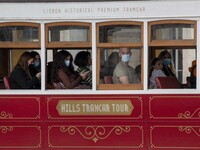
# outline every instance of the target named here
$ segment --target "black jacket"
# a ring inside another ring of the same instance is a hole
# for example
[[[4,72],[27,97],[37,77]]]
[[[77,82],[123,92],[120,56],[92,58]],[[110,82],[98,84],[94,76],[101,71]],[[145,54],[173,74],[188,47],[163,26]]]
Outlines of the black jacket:
[[[17,66],[12,72],[10,75],[10,81],[11,89],[39,89],[40,87],[40,81],[36,76],[31,78],[30,78],[24,70],[19,66]]]

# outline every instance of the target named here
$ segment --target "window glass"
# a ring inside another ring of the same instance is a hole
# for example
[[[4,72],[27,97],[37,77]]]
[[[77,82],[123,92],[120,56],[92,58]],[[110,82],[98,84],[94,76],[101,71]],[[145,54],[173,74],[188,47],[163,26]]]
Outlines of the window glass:
[[[99,42],[102,43],[130,43],[141,42],[141,25],[110,25],[106,26],[101,26],[99,29],[100,34],[99,37]]]
[[[151,30],[151,40],[190,40],[194,39],[194,25],[192,24],[161,24],[157,25],[152,25]]]
[[[47,67],[46,73],[47,71],[47,82],[46,89],[90,89],[92,88],[92,71],[91,73],[92,67],[91,58],[92,54],[92,50],[90,49],[75,49],[77,50],[71,49],[47,49]],[[71,79],[70,83],[76,85],[71,88],[67,87],[66,87],[65,82],[66,80],[64,79],[63,81],[60,77],[56,77],[55,72],[52,70],[56,69],[53,67],[57,64],[62,66],[66,73]],[[65,62],[67,58],[67,57],[63,59],[64,56],[60,56],[60,58],[58,61],[57,57],[59,52],[61,52],[63,51],[67,52],[66,51],[71,55],[70,60],[70,66],[64,66],[66,65]],[[90,75],[88,72],[88,78],[85,79],[87,80],[76,80],[80,73],[80,69],[85,69],[86,66],[88,71],[90,70]],[[89,56],[91,57],[87,57],[87,60],[83,59],[79,59],[80,63],[79,61],[78,66],[75,62],[76,59],[78,62],[77,54],[81,55],[85,58],[85,55]],[[65,86],[61,87],[55,86],[61,83],[63,83]],[[87,66],[84,65],[85,62],[91,62],[86,64]],[[80,67],[79,63],[84,66],[82,66]],[[85,52],[86,52],[88,53],[85,54]],[[84,52],[83,56],[82,54]],[[86,81],[88,82],[86,83],[85,81]],[[56,56],[56,60],[55,58]]]
[[[177,88],[196,88],[196,57],[197,53],[196,46],[196,21],[180,20],[167,20],[163,21],[149,22],[149,30],[151,30],[149,37],[150,37],[149,44],[150,44],[149,51],[149,67],[148,84],[150,89],[154,88],[166,88],[170,89]]]
[[[1,41],[17,42],[38,42],[39,40],[38,33],[38,29],[37,27],[23,26],[7,26],[3,27],[0,27],[0,41],[3,42]]]
[[[130,59],[128,62],[127,68],[128,69],[123,72],[121,72],[120,68],[117,67],[117,70],[116,67],[116,66],[120,66],[120,63],[122,63],[122,58],[119,52],[120,52],[120,49],[118,48],[104,48],[100,49],[100,74],[99,83],[102,84],[121,84],[120,82],[116,81],[115,74],[116,73],[122,74],[124,73],[126,75],[123,76],[129,76],[130,78],[130,84],[140,84],[141,82],[141,49],[139,49],[131,48],[130,51],[131,54]],[[125,73],[128,70],[130,69],[132,71],[131,75]],[[122,67],[121,69],[123,69]]]
[[[193,73],[191,68],[194,66],[193,62],[196,61],[196,49],[192,49],[186,48],[188,49],[179,48],[175,48],[173,49],[154,49],[151,51],[150,52],[151,54],[154,53],[155,57],[151,58],[148,58],[151,60],[149,64],[150,64],[149,69],[149,88],[159,88],[157,87],[156,86],[156,82],[155,78],[158,77],[167,76],[165,77],[175,76],[181,84],[182,84],[183,88],[191,88],[190,82],[189,79]],[[155,62],[153,61],[157,58],[159,58],[160,59],[162,64],[162,68],[159,68],[156,66],[157,64],[156,60]],[[166,58],[165,56],[163,57],[161,56],[166,50],[168,54],[169,52],[170,57]],[[166,62],[167,59],[169,59],[169,63]],[[162,74],[158,71],[161,70],[163,74]],[[196,80],[195,83],[193,84],[196,84]]]
[[[83,26],[53,26],[48,28],[49,32],[49,42],[77,42],[81,41],[88,42],[89,40],[89,27]]]

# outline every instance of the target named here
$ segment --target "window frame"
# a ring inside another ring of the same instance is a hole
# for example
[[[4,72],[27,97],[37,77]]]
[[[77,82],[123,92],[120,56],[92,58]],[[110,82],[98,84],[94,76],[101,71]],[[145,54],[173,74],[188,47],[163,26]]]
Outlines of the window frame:
[[[152,21],[148,22],[148,55],[149,63],[148,67],[150,67],[150,63],[152,56],[155,57],[155,51],[152,49],[196,49],[196,58],[197,56],[197,20],[180,20],[176,19],[178,20],[162,20]],[[186,39],[178,40],[153,40],[151,39],[152,35],[151,34],[152,26],[155,25],[161,25],[164,24],[186,24],[193,25],[194,27],[194,39],[184,40]],[[149,78],[147,79],[149,82]],[[149,88],[148,86],[148,90],[150,90]],[[149,76],[149,74],[147,75]],[[183,82],[182,84],[184,84]]]
[[[97,54],[96,61],[96,89],[99,90],[143,90],[144,88],[143,79],[144,77],[143,73],[144,51],[143,44],[144,39],[143,35],[144,31],[144,22],[134,21],[110,21],[106,22],[102,22],[96,23],[96,41],[97,51],[96,56]],[[133,49],[131,48],[141,49],[141,83],[139,84],[101,84],[100,81],[100,49],[103,48],[120,48],[122,47],[127,47]],[[99,40],[99,36],[100,32],[99,31],[101,26],[107,26],[110,25],[140,25],[141,27],[141,38],[140,42],[134,43],[100,43]]]
[[[181,47],[179,46],[185,47],[185,46],[189,47],[193,47],[196,46],[197,38],[197,22],[192,20],[160,20],[158,21],[152,21],[148,22],[148,46],[158,46],[162,47],[163,46],[169,46],[174,47],[172,46],[177,46]],[[151,30],[153,25],[160,25],[163,24],[189,24],[194,25],[194,40],[152,40],[151,37]]]
[[[45,45],[47,49],[50,48],[91,48],[92,46],[92,25],[91,23],[81,22],[55,22],[51,23],[45,23]],[[61,26],[85,26],[89,28],[89,41],[83,42],[78,41],[76,42],[70,42],[66,41],[60,42],[61,41],[55,42],[49,42],[49,27],[58,27]]]
[[[17,27],[18,26],[35,27],[39,28],[38,29],[38,41],[35,42],[31,41],[30,42],[26,41],[11,41],[7,42],[9,41],[3,42],[5,41],[0,41],[0,47],[3,48],[34,48],[39,49],[41,46],[41,27],[40,25],[42,24],[38,23],[24,22],[2,22],[4,23],[0,23],[0,27],[4,27],[15,26]]]

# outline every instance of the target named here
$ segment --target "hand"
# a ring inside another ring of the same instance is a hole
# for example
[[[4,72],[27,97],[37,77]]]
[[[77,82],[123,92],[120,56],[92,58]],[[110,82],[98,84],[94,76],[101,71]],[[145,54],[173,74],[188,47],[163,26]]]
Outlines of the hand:
[[[80,74],[80,75],[84,81],[86,79],[89,72],[89,71],[84,72],[86,71],[82,71]]]
[[[40,72],[36,74],[36,76],[40,81],[41,79],[41,72]]]

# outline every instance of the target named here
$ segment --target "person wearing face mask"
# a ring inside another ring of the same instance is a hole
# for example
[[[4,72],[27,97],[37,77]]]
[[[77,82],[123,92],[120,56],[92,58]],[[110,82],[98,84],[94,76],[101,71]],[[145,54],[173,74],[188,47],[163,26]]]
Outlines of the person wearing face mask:
[[[34,59],[33,64],[30,65],[29,68],[31,76],[35,76],[37,73],[41,72],[41,62],[39,53],[35,51],[34,51],[29,52],[33,55]]]
[[[88,72],[80,72],[80,75],[78,72],[74,71],[74,68],[72,62],[73,62],[73,58],[71,54],[68,51],[62,50],[58,52],[54,55],[54,58],[52,66],[51,78],[51,82],[52,82],[55,89],[66,89],[83,88],[87,88],[85,87],[81,87],[80,84],[81,80],[84,79],[82,80],[86,79],[87,75]]]
[[[163,69],[162,69],[166,76],[175,76],[175,75],[173,67],[171,58],[171,54],[166,50],[162,51],[159,55],[159,57],[163,62]]]
[[[81,51],[79,52],[78,52],[75,58],[74,63],[77,67],[78,66],[77,70],[75,70],[79,73],[84,72],[88,72],[87,77],[84,81],[82,78],[81,83],[83,85],[87,85],[91,87],[92,87],[92,73],[90,69],[88,68],[90,67],[92,63],[91,56],[90,52],[86,51]]]
[[[129,48],[120,48],[119,52],[119,56],[121,59],[120,61],[115,68],[113,74],[113,83],[116,84],[138,84],[140,82],[134,69],[134,68],[129,65],[130,58],[131,56],[131,52]]]
[[[10,75],[10,81],[11,89],[39,89],[40,87],[40,85],[41,73],[37,73],[35,76],[31,76],[29,68],[29,66],[33,64],[34,59],[33,55],[29,52],[24,52],[20,57],[16,65]]]

